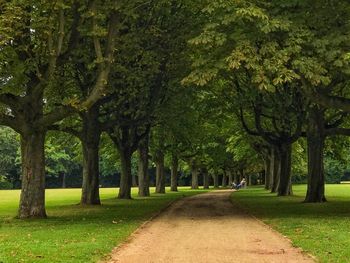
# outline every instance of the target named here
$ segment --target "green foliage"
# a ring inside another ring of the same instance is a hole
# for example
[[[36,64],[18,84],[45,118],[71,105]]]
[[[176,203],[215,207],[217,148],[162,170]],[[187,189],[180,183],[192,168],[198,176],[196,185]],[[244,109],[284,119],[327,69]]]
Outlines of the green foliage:
[[[20,145],[19,146],[18,135],[14,131],[9,128],[4,127],[0,126],[0,182],[0,189],[6,189],[14,187],[12,186],[18,184],[20,170],[20,166],[17,162]]]
[[[8,180],[5,176],[0,175],[0,189],[11,189],[13,188],[13,184],[10,182]]]
[[[71,136],[67,136],[66,134],[61,134],[57,132],[53,132],[49,134],[45,145],[46,161],[46,165],[45,167],[47,176],[59,177],[60,173],[64,173],[70,175],[79,165],[77,153],[80,149],[80,145],[77,139]]]

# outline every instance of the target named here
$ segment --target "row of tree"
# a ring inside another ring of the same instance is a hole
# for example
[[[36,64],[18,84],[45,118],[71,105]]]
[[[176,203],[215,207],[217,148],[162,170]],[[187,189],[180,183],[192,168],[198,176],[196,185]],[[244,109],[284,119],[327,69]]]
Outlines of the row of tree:
[[[281,196],[292,194],[291,177],[292,144],[302,136],[306,137],[308,154],[308,188],[305,202],[321,202],[326,200],[324,193],[324,151],[325,141],[328,136],[349,135],[349,130],[345,128],[350,103],[347,94],[349,90],[349,33],[350,5],[348,1],[275,1],[264,2],[256,1],[214,1],[204,9],[210,22],[205,25],[201,34],[191,40],[191,44],[196,47],[194,70],[185,80],[186,83],[196,83],[200,85],[222,85],[232,107],[232,111],[236,113],[247,133],[257,137],[253,147],[263,155],[266,165],[266,187]]]
[[[149,196],[148,162],[151,156],[156,166],[156,192],[165,193],[164,161],[167,155],[171,160],[172,190],[176,190],[176,182],[179,160],[187,161],[192,172],[192,188],[198,188],[198,171],[202,171],[204,185],[208,186],[208,172],[214,174],[214,185],[218,185],[218,170],[226,174],[231,183],[233,175],[265,171],[265,187],[283,196],[291,194],[292,150],[303,143],[301,136],[306,138],[308,157],[308,183],[307,202],[325,202],[323,156],[327,136],[350,134],[345,127],[350,103],[347,98],[350,50],[349,32],[350,6],[347,1],[271,1],[267,3],[255,0],[231,1],[131,1],[85,1],[77,0],[33,3],[25,0],[0,2],[0,125],[12,128],[20,135],[22,175],[21,180],[22,188],[19,209],[19,218],[45,217],[45,143],[48,132],[52,130],[68,134],[81,145],[83,176],[81,205],[100,204],[99,189],[100,163],[99,150],[117,149],[121,170],[119,198],[131,199],[132,173],[132,156],[137,151],[139,156],[138,173],[139,196]],[[111,140],[107,144],[100,141],[105,135]]]

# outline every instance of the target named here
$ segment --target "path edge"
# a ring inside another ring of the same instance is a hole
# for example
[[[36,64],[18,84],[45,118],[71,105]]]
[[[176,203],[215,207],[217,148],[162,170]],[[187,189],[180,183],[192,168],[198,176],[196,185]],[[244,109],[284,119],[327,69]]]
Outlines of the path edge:
[[[241,211],[255,220],[260,224],[266,227],[270,230],[284,239],[288,242],[295,248],[299,250],[302,254],[309,257],[317,263],[319,263],[320,262],[318,258],[315,257],[315,256],[304,250],[300,247],[299,246],[295,246],[291,239],[280,232],[278,231],[270,225],[266,223],[262,220],[251,213],[250,212],[247,208],[243,207],[238,201],[234,201],[232,197],[236,191],[235,189],[229,196],[229,199],[231,203],[233,206],[237,206]]]
[[[173,200],[170,202],[165,206],[159,210],[155,212],[146,220],[138,227],[123,241],[116,246],[110,251],[108,255],[106,255],[101,259],[96,262],[101,263],[107,263],[112,259],[112,255],[130,243],[134,239],[136,235],[155,219],[158,217],[176,203],[184,200],[191,197],[207,193],[208,192],[203,192],[205,193],[200,193],[193,195],[180,197],[179,199]]]

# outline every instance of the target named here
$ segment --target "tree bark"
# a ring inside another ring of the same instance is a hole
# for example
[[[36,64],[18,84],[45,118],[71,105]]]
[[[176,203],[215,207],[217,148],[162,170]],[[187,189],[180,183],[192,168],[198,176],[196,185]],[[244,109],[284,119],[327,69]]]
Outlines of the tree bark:
[[[165,181],[164,162],[164,153],[160,150],[158,150],[156,154],[156,161],[155,159],[156,166],[156,193],[160,193],[164,194],[165,192]]]
[[[193,189],[197,189],[199,188],[198,181],[198,168],[193,160],[191,163],[191,173],[192,179],[191,188]]]
[[[264,164],[265,172],[265,188],[266,190],[270,190],[271,188],[272,173],[273,173],[272,168],[271,170],[272,164],[272,158],[270,154],[268,154],[265,158]]]
[[[120,188],[118,196],[119,199],[131,199],[132,175],[132,165],[131,160],[133,153],[138,149],[139,143],[149,131],[148,127],[141,136],[138,133],[138,127],[126,125],[124,126],[116,127],[109,131],[109,135],[112,140],[117,147],[120,157],[122,169],[121,168]]]
[[[119,199],[131,199],[131,188],[132,182],[131,165],[131,161],[132,153],[131,149],[125,148],[119,150],[120,157],[122,170],[121,172],[120,187],[119,193],[118,196]]]
[[[140,143],[138,150],[139,154],[138,169],[138,174],[139,190],[138,195],[141,197],[150,196],[149,184],[150,184],[149,180],[148,167],[148,163],[149,145],[148,147],[149,141],[148,137],[147,135]]]
[[[280,157],[280,177],[278,189],[278,196],[285,196],[290,195],[292,194],[291,175],[291,159],[292,149],[291,144],[283,144],[279,147]]]
[[[204,168],[202,169],[203,179],[203,188],[205,189],[209,189],[209,177],[208,172],[206,168]]]
[[[178,183],[178,156],[177,158],[176,154],[172,154],[171,167],[171,191],[177,192],[179,190],[177,189]]]
[[[22,166],[22,188],[21,192],[18,216],[20,218],[46,218],[45,203],[45,161],[44,148],[46,131],[31,131],[30,133],[21,135],[21,144]]]
[[[82,186],[81,205],[100,205],[99,186],[99,149],[100,139],[101,133],[98,120],[99,114],[99,106],[94,106],[86,112],[82,114],[83,126],[81,140],[82,145],[83,161],[83,181]]]
[[[219,188],[219,180],[218,175],[216,172],[213,176],[214,184],[214,188]]]
[[[319,202],[326,202],[325,193],[324,163],[323,157],[325,140],[325,130],[324,111],[315,106],[309,111],[308,126],[307,136],[308,156],[308,180],[307,193],[304,202],[314,203]]]
[[[280,176],[280,166],[281,168],[280,161],[279,152],[275,149],[273,149],[271,153],[271,178],[270,185],[271,193],[276,193],[279,186]]]

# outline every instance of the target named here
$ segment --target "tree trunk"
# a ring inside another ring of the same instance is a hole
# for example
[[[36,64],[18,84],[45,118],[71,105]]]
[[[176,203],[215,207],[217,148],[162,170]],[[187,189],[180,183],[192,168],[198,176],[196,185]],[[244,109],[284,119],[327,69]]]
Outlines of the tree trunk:
[[[199,188],[198,179],[198,168],[194,162],[192,162],[191,165],[191,173],[192,179],[191,188],[193,189],[197,189]]]
[[[275,149],[272,150],[271,161],[271,178],[270,185],[271,193],[276,193],[279,186],[280,176],[280,166],[281,168],[280,161],[280,157],[279,152]]]
[[[44,153],[45,135],[45,131],[34,131],[29,134],[21,135],[21,145],[22,167],[22,187],[19,206],[18,217],[21,218],[46,218],[45,203],[45,157]]]
[[[149,184],[150,184],[149,180],[148,167],[148,156],[149,150],[148,143],[149,145],[148,137],[145,137],[140,143],[138,150],[139,154],[138,169],[138,174],[139,190],[138,195],[141,197],[150,196]]]
[[[225,170],[223,173],[222,182],[222,186],[223,188],[227,187],[227,178]]]
[[[82,142],[83,152],[83,181],[82,188],[81,205],[100,205],[99,188],[99,154],[98,143],[94,145],[95,144],[88,144],[84,141]]]
[[[214,184],[214,188],[219,188],[219,180],[218,175],[216,172],[213,176]]]
[[[171,169],[171,191],[178,191],[177,187],[178,185],[178,157],[174,154],[172,154]]]
[[[231,188],[233,181],[232,171],[230,169],[228,172],[228,184]]]
[[[271,168],[272,164],[272,160],[271,155],[268,154],[265,158],[264,165],[265,163],[265,188],[266,190],[270,190],[271,188],[272,170]]]
[[[205,189],[209,189],[209,177],[208,172],[206,168],[204,168],[202,169],[203,179],[203,188]]]
[[[120,187],[118,198],[121,199],[131,199],[131,187],[132,183],[131,164],[131,158],[132,154],[130,149],[126,148],[119,150],[120,157],[122,170],[121,172]]]
[[[291,159],[292,149],[291,144],[282,144],[280,148],[279,146],[280,158],[280,179],[278,189],[278,196],[285,196],[290,195],[292,194],[291,175]]]
[[[165,193],[165,180],[164,163],[164,154],[163,152],[159,150],[156,155],[156,193]]]
[[[235,172],[234,175],[234,180],[235,184],[239,184],[240,180],[239,181],[239,176],[238,172]]]
[[[251,175],[248,175],[247,178],[247,186],[251,186]]]
[[[83,161],[83,181],[82,186],[81,205],[100,205],[99,186],[99,152],[100,136],[101,134],[99,126],[98,118],[99,114],[99,110],[98,106],[94,106],[83,114],[83,127],[81,141],[82,145]]]
[[[306,197],[304,202],[326,202],[325,193],[324,163],[323,157],[324,147],[325,142],[324,119],[324,111],[321,110],[314,106],[309,113],[308,129],[307,134],[308,158],[308,181],[307,192]]]
[[[66,188],[66,173],[64,172],[61,173],[62,179],[62,188]]]

